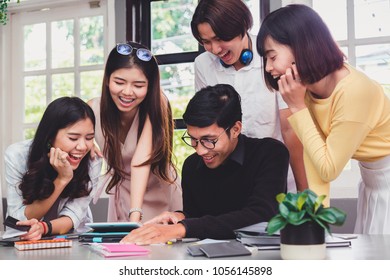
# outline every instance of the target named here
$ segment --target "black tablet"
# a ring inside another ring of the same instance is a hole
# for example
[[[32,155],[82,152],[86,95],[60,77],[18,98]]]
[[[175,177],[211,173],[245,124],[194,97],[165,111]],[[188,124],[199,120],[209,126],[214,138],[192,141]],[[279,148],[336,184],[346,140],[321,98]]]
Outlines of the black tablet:
[[[87,226],[92,228],[94,232],[128,232],[132,231],[132,230],[140,227],[140,223],[130,222],[96,222],[92,223],[86,223],[86,227]]]

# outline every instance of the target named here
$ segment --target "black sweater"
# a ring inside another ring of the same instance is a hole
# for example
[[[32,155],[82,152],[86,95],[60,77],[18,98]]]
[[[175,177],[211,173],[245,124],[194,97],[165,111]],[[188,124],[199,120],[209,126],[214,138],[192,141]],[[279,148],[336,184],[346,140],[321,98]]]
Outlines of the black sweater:
[[[289,154],[284,144],[277,140],[270,138],[256,139],[240,135],[236,148],[221,166],[215,169],[209,169],[203,162],[202,158],[195,153],[188,157],[184,163],[182,173],[183,203],[186,217],[182,222],[186,229],[186,237],[225,239],[236,238],[233,230],[256,223],[267,221],[277,213],[278,205],[275,196],[282,192],[286,192],[287,174],[289,163]]]

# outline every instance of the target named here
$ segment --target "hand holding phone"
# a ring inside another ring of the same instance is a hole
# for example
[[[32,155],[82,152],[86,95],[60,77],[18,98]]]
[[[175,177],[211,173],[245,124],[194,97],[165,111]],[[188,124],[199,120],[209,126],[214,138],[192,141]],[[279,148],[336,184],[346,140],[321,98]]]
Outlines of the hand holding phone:
[[[20,231],[24,231],[28,232],[31,227],[32,226],[23,225],[19,225],[15,224],[20,220],[14,218],[8,215],[3,224],[6,226],[7,226]]]

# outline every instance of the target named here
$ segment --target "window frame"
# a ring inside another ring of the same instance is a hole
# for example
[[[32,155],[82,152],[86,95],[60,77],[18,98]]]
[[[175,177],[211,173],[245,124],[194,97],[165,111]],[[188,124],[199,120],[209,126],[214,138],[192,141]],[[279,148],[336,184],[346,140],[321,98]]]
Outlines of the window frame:
[[[30,13],[28,17],[21,13],[14,16],[11,31],[13,35],[12,42],[14,52],[12,58],[14,66],[12,70],[12,92],[22,93],[13,95],[11,108],[16,108],[21,105],[24,109],[25,97],[23,78],[28,77],[33,77],[33,75],[42,75],[46,77],[52,76],[55,74],[74,74],[74,94],[79,97],[80,87],[80,74],[85,71],[102,70],[104,66],[107,50],[107,40],[105,42],[103,57],[103,63],[99,65],[83,66],[79,65],[79,55],[80,47],[77,20],[75,22],[75,55],[75,63],[72,67],[58,68],[53,69],[47,64],[43,70],[30,70],[26,72],[23,65],[24,61],[23,56],[24,51],[23,46],[20,42],[24,42],[23,27],[27,24],[46,23],[46,54],[49,55],[53,52],[50,45],[51,36],[49,23],[56,20],[78,19],[85,16],[93,16],[102,14],[92,9],[88,9],[85,3],[80,3],[76,13],[74,7],[59,7],[54,9],[46,14],[44,11],[34,11]],[[39,123],[26,123],[23,119],[24,113],[15,115],[12,122],[15,129],[12,130],[13,139],[23,139],[23,130],[31,128],[36,128]],[[52,99],[53,94],[52,89],[52,79],[46,80],[46,106]],[[106,23],[104,21],[104,33],[107,33]],[[51,58],[47,56],[46,62],[50,63]]]
[[[164,1],[162,0],[126,0],[126,40],[139,42],[151,49],[151,2]],[[173,53],[161,55],[156,55],[157,60],[159,65],[189,63],[194,62],[196,57],[205,51],[205,50],[202,46],[198,44],[198,50],[196,51],[181,53]],[[260,11],[264,12],[259,14],[263,17],[269,12],[270,6],[270,0],[260,0]],[[183,119],[174,119],[175,125],[175,129],[185,129],[186,127]]]

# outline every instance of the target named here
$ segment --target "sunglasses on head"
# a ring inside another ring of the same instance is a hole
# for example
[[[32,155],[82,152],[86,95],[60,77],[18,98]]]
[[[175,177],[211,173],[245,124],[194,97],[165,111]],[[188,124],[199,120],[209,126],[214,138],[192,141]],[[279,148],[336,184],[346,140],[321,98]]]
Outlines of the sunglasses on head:
[[[132,50],[136,50],[136,56],[141,60],[146,62],[151,60],[153,56],[151,52],[147,49],[143,48],[136,48],[126,43],[119,43],[121,44],[117,44],[116,49],[119,54],[124,55],[129,55],[134,51]]]

